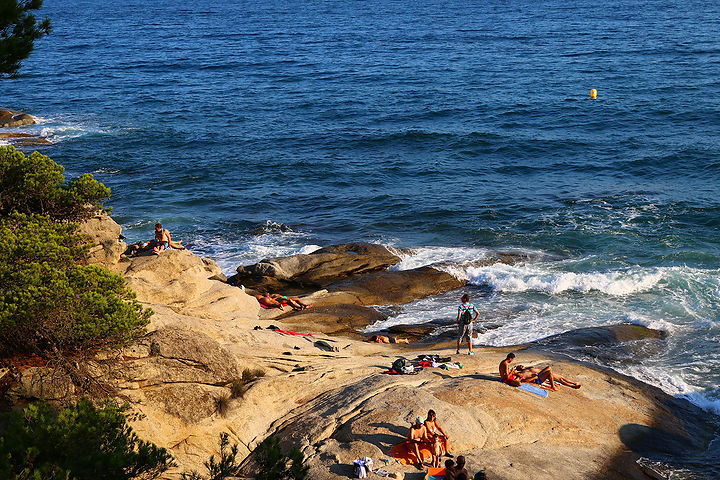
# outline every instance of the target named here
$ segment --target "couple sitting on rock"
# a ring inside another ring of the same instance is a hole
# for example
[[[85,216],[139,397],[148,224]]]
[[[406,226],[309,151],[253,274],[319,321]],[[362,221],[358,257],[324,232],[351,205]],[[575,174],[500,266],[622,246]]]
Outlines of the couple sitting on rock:
[[[284,306],[289,305],[295,310],[303,310],[311,307],[312,305],[306,304],[299,299],[301,298],[295,297],[284,296],[277,294],[272,294],[265,292],[262,294],[255,295],[255,297],[261,305],[268,309],[275,308],[283,309]]]
[[[172,240],[170,233],[168,229],[164,229],[160,223],[155,224],[155,239],[147,242],[140,242],[131,246],[129,256],[137,256],[141,254],[141,252],[148,252],[155,255],[158,255],[171,246],[173,249],[183,250],[187,249],[182,244],[182,240]]]
[[[429,410],[425,422],[421,421],[420,417],[416,418],[415,423],[412,424],[408,434],[407,442],[409,451],[414,453],[418,461],[416,467],[421,470],[423,469],[423,464],[425,460],[421,452],[421,446],[429,446],[432,458],[432,466],[436,467],[440,467],[440,458],[444,455],[452,457],[448,452],[448,443],[449,437],[438,424],[434,410]]]
[[[509,365],[515,358],[514,353],[509,353],[506,358],[499,364],[499,371],[502,381],[507,384],[514,386],[519,386],[523,383],[533,383],[542,388],[553,391],[558,391],[559,387],[555,384],[557,383],[577,389],[581,387],[580,383],[571,381],[560,375],[553,373],[552,368],[549,366],[543,368],[535,367],[525,367],[521,365],[510,367]],[[549,382],[549,387],[544,386],[545,382]]]

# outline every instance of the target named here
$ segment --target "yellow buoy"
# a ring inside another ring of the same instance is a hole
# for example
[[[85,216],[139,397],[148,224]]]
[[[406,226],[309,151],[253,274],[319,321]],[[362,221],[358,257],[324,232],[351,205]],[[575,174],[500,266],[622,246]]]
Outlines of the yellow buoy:
[[[597,97],[597,90],[593,88],[590,92],[590,98],[592,99],[596,99]]]

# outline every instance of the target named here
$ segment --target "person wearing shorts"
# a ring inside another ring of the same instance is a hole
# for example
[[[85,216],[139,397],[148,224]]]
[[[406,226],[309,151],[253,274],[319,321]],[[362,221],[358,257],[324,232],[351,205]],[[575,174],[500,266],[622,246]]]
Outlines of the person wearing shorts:
[[[478,317],[479,313],[473,304],[469,303],[469,295],[465,294],[461,297],[461,304],[458,308],[458,313],[456,321],[458,328],[459,338],[458,336],[456,353],[460,354],[460,348],[463,338],[467,336],[468,341],[469,355],[474,355],[472,348],[472,344],[473,324]],[[467,313],[471,317],[474,312],[474,316],[469,323],[466,323],[465,318],[468,318]]]

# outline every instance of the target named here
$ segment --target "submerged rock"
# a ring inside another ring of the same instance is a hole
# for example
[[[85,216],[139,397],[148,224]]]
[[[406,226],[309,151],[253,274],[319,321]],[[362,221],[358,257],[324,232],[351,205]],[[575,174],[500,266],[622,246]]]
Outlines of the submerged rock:
[[[581,328],[555,335],[533,342],[532,346],[559,352],[572,353],[581,356],[587,356],[611,362],[637,362],[649,356],[659,353],[666,345],[666,332],[649,328],[644,326],[624,323],[606,326]]]
[[[9,140],[11,143],[22,146],[42,146],[51,145],[52,143],[46,138],[31,134],[23,133],[0,133],[0,139]]]

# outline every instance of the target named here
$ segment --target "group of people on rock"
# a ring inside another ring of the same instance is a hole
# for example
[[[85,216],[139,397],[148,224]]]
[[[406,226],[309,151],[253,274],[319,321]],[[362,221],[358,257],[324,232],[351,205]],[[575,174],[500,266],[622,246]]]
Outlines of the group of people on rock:
[[[168,229],[164,229],[160,223],[155,224],[154,239],[149,241],[142,241],[132,245],[129,248],[129,256],[137,256],[146,253],[158,255],[167,249],[172,248],[180,250],[184,250],[187,248],[182,245],[182,240],[173,240]]]
[[[519,386],[525,383],[533,383],[543,388],[553,391],[559,391],[557,384],[563,385],[577,389],[581,388],[581,384],[570,380],[561,375],[554,373],[551,366],[547,366],[543,368],[537,367],[526,367],[520,364],[511,367],[510,364],[515,358],[515,354],[511,352],[506,357],[499,365],[499,371],[501,379],[504,383],[514,386]],[[546,381],[549,386],[545,386]]]
[[[451,457],[444,461],[445,471],[445,480],[467,480],[471,478],[466,467],[465,457],[461,455],[452,461],[453,456],[449,451],[449,436],[438,423],[435,411],[430,409],[424,422],[419,416],[411,426],[406,442],[408,446],[408,450],[413,453],[418,460],[417,469],[423,469],[423,464],[426,460],[422,454],[423,447],[431,451],[431,465],[436,468],[440,468],[442,456]]]
[[[414,453],[419,462],[415,465],[421,470],[425,459],[421,452],[422,446],[428,446],[432,454],[431,464],[435,467],[440,467],[440,460],[443,455],[453,457],[448,451],[448,443],[449,437],[438,423],[434,410],[429,410],[425,421],[423,422],[420,417],[416,418],[415,422],[411,425],[406,442],[408,443],[408,450]]]

